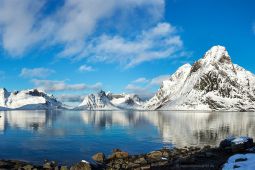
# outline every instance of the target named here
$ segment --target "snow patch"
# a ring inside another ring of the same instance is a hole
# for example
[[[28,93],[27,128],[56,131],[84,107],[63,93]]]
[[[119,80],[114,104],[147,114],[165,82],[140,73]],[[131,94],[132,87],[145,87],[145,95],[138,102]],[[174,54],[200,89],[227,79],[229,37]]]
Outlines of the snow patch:
[[[231,156],[228,160],[226,164],[224,164],[223,170],[236,170],[234,169],[243,170],[254,170],[255,168],[255,154],[254,154],[248,153],[250,154],[238,154]]]

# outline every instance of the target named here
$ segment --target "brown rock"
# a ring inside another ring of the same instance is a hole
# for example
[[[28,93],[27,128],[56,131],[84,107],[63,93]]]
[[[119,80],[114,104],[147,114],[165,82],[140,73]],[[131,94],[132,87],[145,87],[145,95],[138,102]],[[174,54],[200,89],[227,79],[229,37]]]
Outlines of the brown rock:
[[[113,153],[120,152],[122,152],[120,149],[116,148],[112,150]]]
[[[116,152],[115,155],[116,158],[121,159],[127,158],[129,154],[126,152],[121,152],[123,151],[119,152]]]
[[[94,155],[93,154],[92,159],[97,162],[102,163],[105,161],[105,155],[102,153],[98,153]]]
[[[146,156],[151,159],[155,159],[158,160],[162,158],[162,152],[158,151],[154,151],[150,153]]]
[[[66,166],[61,166],[60,170],[68,170],[68,167]]]
[[[129,162],[127,166],[128,169],[133,169],[139,167],[140,165],[135,163]]]
[[[147,166],[143,166],[142,165],[141,170],[147,170],[151,168],[150,165],[145,165]]]
[[[31,165],[27,165],[22,168],[25,170],[32,170],[33,168],[33,166]]]
[[[91,170],[91,167],[89,163],[83,162],[79,162],[81,163],[78,163],[74,165],[69,169],[71,170]]]
[[[143,157],[136,159],[134,162],[134,163],[139,164],[144,164],[142,165],[147,164],[147,162],[144,157]]]

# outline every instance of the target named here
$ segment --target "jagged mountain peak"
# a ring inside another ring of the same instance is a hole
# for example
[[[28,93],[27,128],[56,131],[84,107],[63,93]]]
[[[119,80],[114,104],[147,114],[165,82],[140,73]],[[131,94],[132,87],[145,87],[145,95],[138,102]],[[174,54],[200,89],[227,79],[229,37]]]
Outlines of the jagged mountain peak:
[[[88,94],[90,95],[85,96],[83,102],[75,109],[90,110],[110,110],[129,109],[137,109],[141,108],[141,105],[143,101],[137,95],[133,94],[124,94],[126,93],[118,94],[114,94],[109,92],[107,93],[106,93],[102,90],[97,93],[93,94]]]
[[[237,65],[232,63],[231,59],[225,47],[221,46],[215,46],[205,53],[204,57],[199,60],[192,65],[191,69],[188,69],[188,65],[185,65],[179,68],[169,79],[163,82],[160,88],[153,98],[148,101],[145,105],[145,108],[152,109],[181,110],[216,110],[255,111],[255,76],[250,72]]]
[[[206,52],[202,58],[194,63],[192,66],[191,70],[191,74],[200,70],[204,71],[215,70],[228,70],[235,74],[236,74],[236,71],[231,59],[230,54],[229,56],[228,52],[224,46],[217,45],[219,46],[214,46]]]
[[[224,46],[216,45],[218,46],[213,46],[211,49],[206,52],[202,60],[200,61],[203,61],[205,63],[213,63],[218,62],[222,63],[227,62],[227,63],[231,62],[231,59],[225,47]]]

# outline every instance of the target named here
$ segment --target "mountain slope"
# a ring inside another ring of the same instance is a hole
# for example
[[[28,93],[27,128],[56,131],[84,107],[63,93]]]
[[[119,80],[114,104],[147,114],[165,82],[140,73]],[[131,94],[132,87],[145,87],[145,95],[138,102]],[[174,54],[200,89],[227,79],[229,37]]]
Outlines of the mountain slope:
[[[101,91],[95,94],[90,94],[86,96],[85,95],[83,102],[75,109],[88,110],[111,110],[130,109],[141,109],[142,107],[142,102],[140,98],[136,95],[130,94],[117,94],[107,93],[107,94],[103,91]]]
[[[3,89],[0,89],[0,108],[1,110],[6,109],[51,109],[62,108],[62,103],[56,100],[56,98],[45,93],[37,90],[38,89],[25,90],[13,92],[8,92],[5,88],[1,88]]]
[[[232,63],[231,59],[226,50],[225,47],[219,46],[214,46],[205,54],[203,58],[194,63],[192,66],[188,65],[183,66],[167,80],[163,82],[161,87],[153,98],[146,103],[144,107],[148,109],[177,110],[216,110],[239,111],[255,111],[255,77],[252,73],[237,65]]]

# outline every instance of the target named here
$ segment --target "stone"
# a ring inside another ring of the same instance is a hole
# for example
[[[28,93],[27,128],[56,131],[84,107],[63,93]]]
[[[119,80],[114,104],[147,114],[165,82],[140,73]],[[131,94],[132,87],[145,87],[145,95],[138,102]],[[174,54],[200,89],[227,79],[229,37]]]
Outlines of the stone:
[[[123,159],[127,158],[129,154],[126,152],[121,152],[123,151],[119,152],[115,152],[115,157],[119,159]]]
[[[66,166],[62,166],[61,165],[60,170],[68,170],[68,167]]]
[[[159,167],[167,165],[169,163],[166,161],[159,161],[161,162],[156,162],[151,164],[151,167]]]
[[[102,153],[98,153],[94,155],[93,154],[92,159],[97,162],[102,163],[105,161],[105,155]]]
[[[144,157],[142,157],[137,159],[133,162],[135,163],[138,164],[147,164],[147,162]]]
[[[56,162],[54,161],[45,161],[44,165],[43,163],[43,168],[46,169],[50,169],[55,168],[56,164]]]
[[[116,169],[120,169],[121,167],[121,165],[117,164],[115,164],[114,167]]]
[[[170,157],[170,153],[165,151],[164,151],[162,155],[164,157]]]
[[[43,166],[44,169],[51,169],[52,167],[50,163],[51,162],[46,162]]]
[[[236,137],[232,137],[228,138],[220,142],[220,148],[223,149],[228,149],[233,150],[231,151],[235,153],[239,152],[242,152],[249,148],[253,146],[253,139],[249,137],[242,137],[234,138]]]
[[[233,144],[231,147],[231,149],[233,153],[237,153],[245,151],[246,149],[244,144]]]
[[[162,152],[158,151],[154,151],[150,153],[147,155],[148,158],[153,159],[160,160],[162,157]]]
[[[135,163],[129,162],[127,166],[128,169],[133,169],[139,167],[140,167],[140,165]]]
[[[71,170],[91,170],[92,169],[90,164],[85,162],[81,162],[79,163],[78,163],[74,165],[69,169]]]
[[[25,170],[32,170],[33,168],[33,166],[31,165],[27,165],[22,168]]]
[[[243,162],[249,160],[246,158],[238,158],[240,159],[236,159],[235,162]]]
[[[222,150],[223,149],[231,148],[231,141],[235,139],[234,137],[231,137],[227,138],[221,141],[219,146]]]
[[[147,170],[151,169],[151,166],[149,165],[144,166],[140,167],[141,169],[142,170]]]
[[[122,152],[120,149],[116,148],[112,150],[113,153],[120,152]]]

